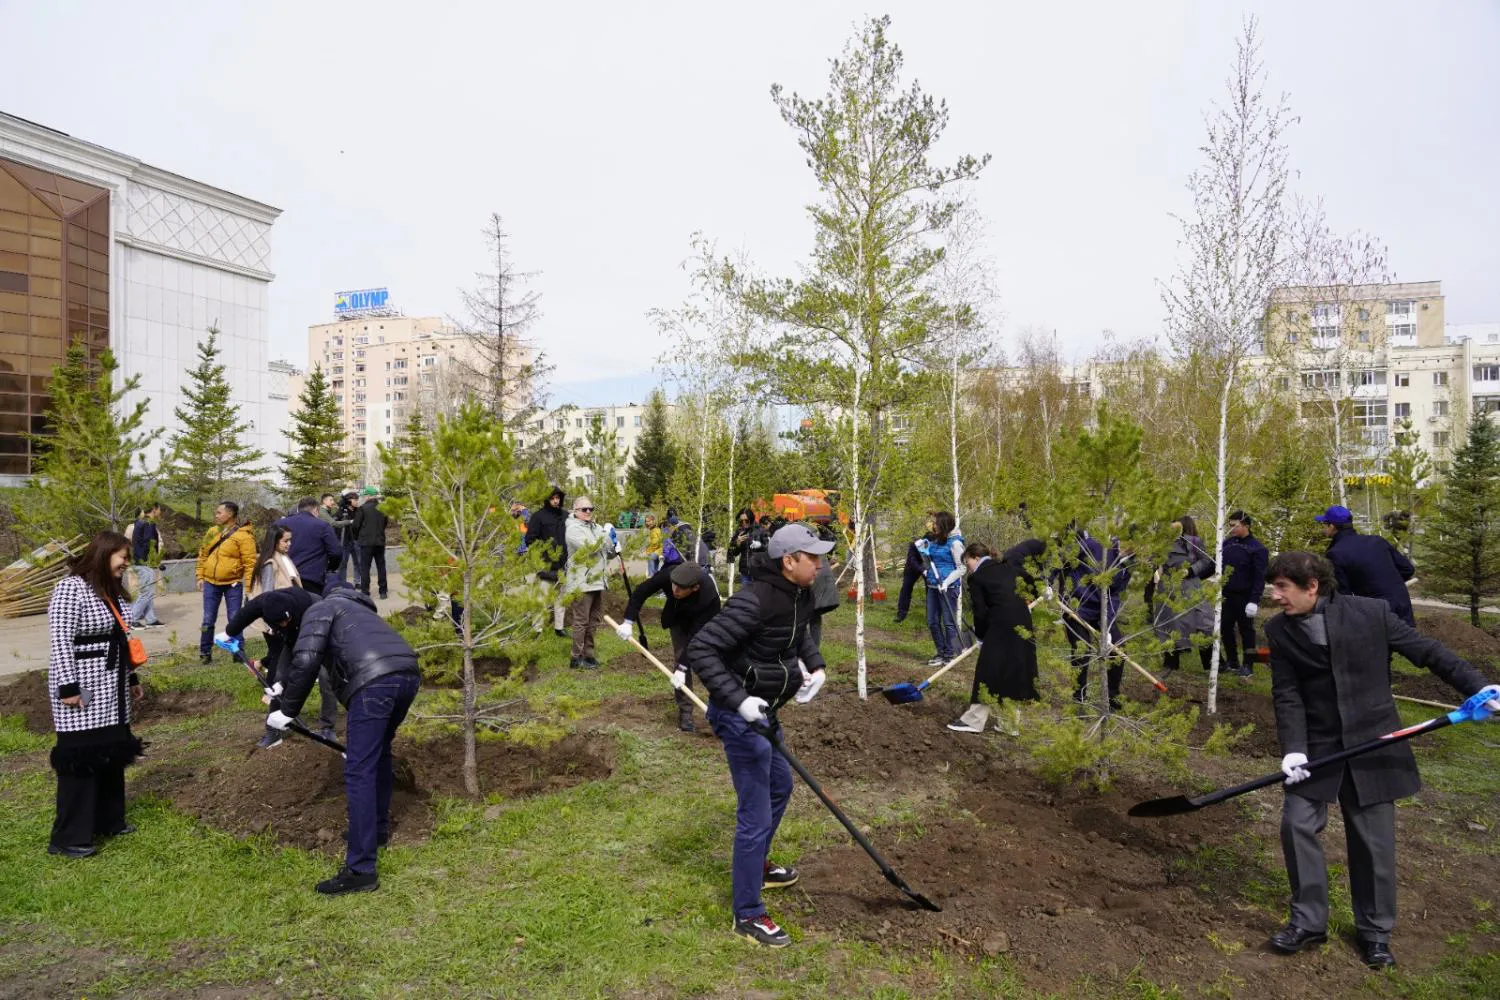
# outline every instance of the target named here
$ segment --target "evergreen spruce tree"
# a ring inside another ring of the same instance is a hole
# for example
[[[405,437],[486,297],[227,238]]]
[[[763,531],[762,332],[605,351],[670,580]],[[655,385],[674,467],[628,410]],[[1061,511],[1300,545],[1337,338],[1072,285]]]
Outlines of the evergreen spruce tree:
[[[644,506],[651,507],[664,498],[677,464],[676,448],[669,431],[665,396],[659,389],[652,393],[643,422],[642,432],[634,448],[633,460],[627,474],[628,481]]]
[[[1391,517],[1392,530],[1402,543],[1406,552],[1410,557],[1419,510],[1425,499],[1429,479],[1433,471],[1432,461],[1420,445],[1420,432],[1415,429],[1409,417],[1398,422],[1394,436],[1395,446],[1386,460],[1386,467],[1391,479],[1392,492],[1397,508]]]
[[[347,482],[353,476],[353,466],[345,446],[345,436],[337,403],[329,387],[320,365],[315,365],[300,396],[298,409],[292,413],[293,426],[287,433],[292,446],[288,452],[279,454],[287,489],[294,498],[319,495],[331,485]]]
[[[113,378],[119,366],[110,350],[102,351],[95,366],[89,362],[87,349],[82,342],[73,342],[62,365],[53,368],[46,430],[29,437],[36,450],[35,471],[17,505],[17,519],[24,534],[34,541],[90,536],[102,529],[120,531],[149,497],[146,483],[130,466],[162,432],[142,430],[149,403],[143,398],[126,409],[124,397],[139,390],[140,376],[133,376],[114,389]]]
[[[194,500],[197,520],[202,521],[204,496],[218,500],[226,483],[254,479],[265,475],[269,470],[257,464],[264,458],[263,451],[246,444],[251,424],[240,421],[238,407],[231,402],[231,388],[224,375],[224,365],[218,362],[217,327],[209,326],[207,339],[197,345],[199,364],[188,372],[189,382],[181,388],[186,405],[173,409],[180,430],[170,434],[161,483],[169,490]]]
[[[1433,589],[1446,596],[1463,597],[1469,608],[1471,624],[1478,628],[1481,600],[1500,592],[1500,432],[1485,414],[1477,412],[1471,416],[1466,441],[1456,452],[1431,524],[1424,537],[1425,556],[1422,575]]]
[[[617,515],[624,493],[617,480],[628,455],[621,451],[615,429],[607,425],[603,414],[595,412],[590,418],[582,445],[577,448],[578,462],[587,472],[594,484],[590,487],[586,482],[574,490],[575,494],[585,492],[594,500],[596,508],[595,521],[601,524]]]

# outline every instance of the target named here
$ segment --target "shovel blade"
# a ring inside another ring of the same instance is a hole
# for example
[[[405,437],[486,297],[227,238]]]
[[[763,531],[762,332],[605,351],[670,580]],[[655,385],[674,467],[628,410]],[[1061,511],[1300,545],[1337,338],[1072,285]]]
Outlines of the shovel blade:
[[[889,702],[893,704],[900,704],[916,702],[922,700],[923,696],[921,689],[915,685],[908,682],[903,682],[883,688],[882,692]]]
[[[942,908],[923,895],[910,888],[894,870],[886,869],[882,872],[888,882],[909,898],[925,909],[932,912],[942,912]]]
[[[1128,810],[1128,816],[1140,818],[1151,818],[1178,815],[1198,810],[1201,806],[1192,799],[1179,795],[1140,802]]]

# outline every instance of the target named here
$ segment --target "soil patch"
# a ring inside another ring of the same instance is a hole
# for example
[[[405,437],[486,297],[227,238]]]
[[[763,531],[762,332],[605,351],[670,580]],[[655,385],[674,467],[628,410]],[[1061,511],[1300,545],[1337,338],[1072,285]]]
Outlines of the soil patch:
[[[142,727],[178,720],[185,716],[208,714],[232,704],[233,698],[226,692],[207,690],[157,690],[148,680],[144,686],[145,698],[133,706],[133,726]],[[53,733],[52,716],[45,671],[32,671],[18,676],[14,681],[0,686],[0,716],[20,715],[29,731],[40,734]]]
[[[1217,699],[1217,714],[1210,716],[1206,710],[1207,689],[1205,680],[1202,689],[1183,690],[1181,684],[1174,689],[1170,678],[1166,681],[1174,696],[1183,697],[1200,708],[1200,718],[1190,737],[1194,745],[1200,745],[1209,738],[1215,726],[1222,723],[1238,729],[1251,724],[1255,728],[1232,746],[1231,753],[1237,757],[1266,757],[1280,760],[1282,753],[1277,732],[1273,705],[1269,696],[1241,688],[1233,677],[1221,676]]]
[[[781,910],[808,926],[855,936],[907,954],[939,949],[973,956],[1007,954],[1020,966],[1032,988],[1063,989],[1084,975],[1121,979],[1139,964],[1148,979],[1209,986],[1228,974],[1243,982],[1236,995],[1264,997],[1344,997],[1356,992],[1369,976],[1350,947],[1339,941],[1326,951],[1289,960],[1265,952],[1262,942],[1281,923],[1277,916],[1245,906],[1232,892],[1233,871],[1209,873],[1225,882],[1202,886],[1203,875],[1186,876],[1182,864],[1199,845],[1227,843],[1237,820],[1233,812],[1208,810],[1167,820],[1135,821],[1125,815],[1130,804],[1163,792],[1125,783],[1106,795],[1048,787],[1024,771],[992,764],[958,799],[966,812],[924,822],[921,828],[879,831],[875,842],[908,883],[944,908],[941,914],[917,910],[885,883],[871,859],[851,844],[801,858],[802,884]],[[1409,833],[1400,858],[1402,902],[1399,948],[1406,967],[1434,965],[1443,955],[1447,935],[1466,929],[1462,885],[1419,871],[1424,855]],[[1332,830],[1326,839],[1331,862],[1340,862],[1341,839]]]
[[[1416,628],[1423,634],[1437,640],[1487,673],[1491,673],[1500,662],[1500,640],[1482,629],[1473,627],[1466,619],[1453,614],[1425,610],[1417,619]],[[1452,699],[1457,694],[1444,686]]]
[[[250,749],[263,729],[259,722],[239,724],[225,739],[243,741],[245,753],[205,765],[168,764],[148,769],[135,781],[134,793],[155,793],[208,825],[236,835],[268,834],[282,845],[339,852],[347,818],[342,759],[331,750],[289,734],[279,747],[265,751]],[[605,739],[589,734],[574,734],[544,749],[497,742],[481,742],[477,750],[481,793],[517,797],[553,791],[609,776],[613,768],[612,750]],[[433,796],[463,796],[462,741],[457,736],[419,743],[398,739],[394,746],[396,777],[391,810],[393,843],[419,843],[430,835],[434,819]]]

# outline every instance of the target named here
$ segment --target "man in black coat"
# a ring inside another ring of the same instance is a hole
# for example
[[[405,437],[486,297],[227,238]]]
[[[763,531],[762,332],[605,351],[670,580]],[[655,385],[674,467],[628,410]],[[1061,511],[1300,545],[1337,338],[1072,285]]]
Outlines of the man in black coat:
[[[287,587],[259,593],[230,618],[223,632],[214,637],[216,641],[229,640],[243,642],[243,631],[259,619],[269,629],[266,633],[267,652],[263,662],[267,696],[276,697],[283,691],[278,679],[291,659],[305,612],[319,600],[318,596],[300,587]],[[319,675],[321,735],[334,740],[337,703],[336,692],[324,669]],[[268,726],[256,747],[271,750],[282,742],[282,733]]]
[[[378,506],[380,498],[377,489],[367,486],[363,492],[364,501],[354,513],[351,527],[354,533],[359,553],[358,587],[365,595],[370,593],[370,569],[373,560],[378,574],[378,592],[381,600],[388,598],[387,575],[385,558],[386,542],[386,533],[389,517]]]
[[[346,861],[337,875],[316,885],[318,892],[329,895],[377,889],[376,847],[388,839],[393,776],[391,742],[418,691],[420,681],[417,654],[379,615],[371,598],[339,582],[332,585],[326,597],[305,612],[290,663],[284,669],[282,695],[273,701],[266,725],[283,731],[300,711],[320,670],[327,666],[339,700],[347,707],[347,740],[345,770],[348,817]]]
[[[673,548],[677,561],[665,565],[633,590],[616,634],[624,641],[630,641],[644,604],[653,594],[666,593],[666,600],[661,615],[661,626],[669,630],[672,641],[674,661],[678,665],[673,678],[680,730],[690,733],[696,732],[692,717],[693,704],[683,690],[691,687],[690,675],[682,664],[685,651],[694,635],[720,611],[721,600],[716,583],[710,571],[696,563],[683,561]]]
[[[1270,939],[1270,947],[1287,955],[1326,940],[1328,905],[1327,870],[1319,837],[1326,823],[1329,802],[1339,801],[1347,837],[1352,908],[1364,960],[1372,969],[1394,966],[1388,940],[1396,917],[1395,802],[1421,788],[1414,756],[1408,743],[1393,744],[1310,774],[1307,762],[1403,728],[1391,694],[1389,660],[1392,650],[1431,671],[1466,697],[1485,689],[1500,699],[1500,685],[1487,685],[1482,675],[1451,651],[1405,624],[1383,601],[1336,592],[1333,566],[1323,556],[1296,550],[1278,555],[1266,573],[1274,601],[1283,611],[1267,624],[1273,685],[1272,694],[1287,783],[1280,833],[1292,894],[1289,924]]]
[[[540,581],[550,590],[548,603],[552,604],[554,633],[559,637],[570,638],[570,633],[564,629],[565,604],[561,595],[560,576],[567,563],[566,529],[568,514],[564,507],[565,493],[561,488],[554,487],[541,508],[532,514],[527,526],[524,543],[528,550],[541,543],[549,543],[543,556],[545,567],[539,574]]]
[[[684,653],[683,663],[700,678],[710,695],[708,721],[723,744],[738,802],[732,866],[732,893],[735,933],[775,949],[790,944],[789,936],[770,919],[761,900],[762,889],[789,886],[798,879],[795,870],[769,862],[769,847],[792,793],[791,768],[762,732],[768,726],[777,726],[776,710],[794,697],[801,703],[811,699],[825,680],[824,662],[806,629],[812,613],[809,589],[824,556],[834,545],[820,540],[803,524],[789,524],[772,535],[766,547],[768,562],[755,571],[752,582],[727,600],[721,612],[699,630]]]
[[[1415,568],[1408,558],[1387,540],[1377,535],[1361,535],[1352,526],[1353,515],[1346,507],[1335,505],[1316,517],[1330,541],[1327,556],[1334,566],[1336,582],[1340,592],[1385,600],[1397,617],[1409,625],[1415,626],[1412,606],[1406,582],[1415,576]]]
[[[1269,554],[1265,547],[1252,533],[1250,515],[1236,509],[1228,517],[1228,533],[1222,545],[1222,564],[1227,576],[1221,591],[1221,629],[1227,670],[1243,677],[1251,676],[1253,658],[1256,648],[1254,623],[1264,589]],[[1243,662],[1240,657],[1239,647],[1243,648]]]
[[[318,500],[308,497],[299,500],[297,512],[282,518],[276,522],[277,526],[286,528],[293,534],[288,556],[296,567],[303,588],[319,596],[323,593],[327,576],[338,567],[343,555],[343,550],[331,526],[316,514],[319,504]]]

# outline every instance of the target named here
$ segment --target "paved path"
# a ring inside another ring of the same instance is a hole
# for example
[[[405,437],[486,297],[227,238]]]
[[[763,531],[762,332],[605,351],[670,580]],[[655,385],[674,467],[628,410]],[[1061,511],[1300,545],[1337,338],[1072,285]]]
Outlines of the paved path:
[[[39,614],[17,619],[0,620],[0,683],[19,673],[47,667],[50,647],[46,614]],[[135,632],[153,655],[170,652],[174,638],[179,649],[196,650],[202,612],[201,594],[195,591],[157,595],[156,610],[166,627]],[[407,607],[412,602],[406,599],[399,574],[388,576],[390,599],[375,601],[383,616]],[[221,608],[217,622],[219,631],[227,621],[227,615]]]

